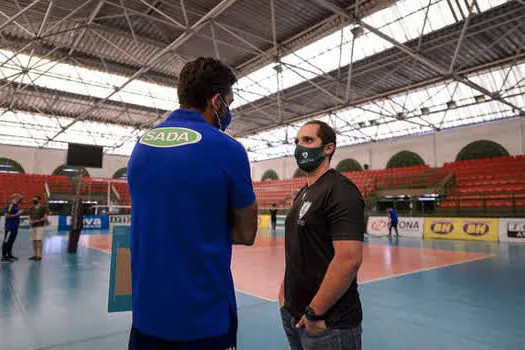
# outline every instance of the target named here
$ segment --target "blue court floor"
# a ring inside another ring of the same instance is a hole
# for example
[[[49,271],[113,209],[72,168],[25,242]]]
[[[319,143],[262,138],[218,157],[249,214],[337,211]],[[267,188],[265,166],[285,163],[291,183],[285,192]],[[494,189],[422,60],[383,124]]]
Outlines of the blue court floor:
[[[401,349],[452,350],[517,350],[525,348],[525,245],[470,242],[430,241],[411,239],[389,240],[385,238],[370,238],[368,243],[396,247],[489,253],[489,258],[407,274],[397,277],[361,284],[360,289],[364,309],[363,344],[365,350]],[[0,264],[0,350],[45,350],[58,349],[79,350],[94,349],[101,350],[126,349],[131,317],[130,313],[107,313],[110,255],[101,251],[81,246],[77,255],[70,256],[65,253],[67,241],[52,231],[46,233],[43,262],[31,262],[26,259],[31,256],[29,232],[21,231],[14,252],[21,259],[13,264]],[[238,299],[240,325],[239,336],[239,349],[258,350],[288,349],[281,326],[277,303],[240,293]]]

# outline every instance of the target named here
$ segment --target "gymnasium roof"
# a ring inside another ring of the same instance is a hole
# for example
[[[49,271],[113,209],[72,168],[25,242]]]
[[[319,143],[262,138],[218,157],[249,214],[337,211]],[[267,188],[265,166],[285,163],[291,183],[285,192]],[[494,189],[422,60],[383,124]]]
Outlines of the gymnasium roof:
[[[64,149],[69,141],[104,145],[106,153],[129,154],[136,140],[145,130],[161,121],[170,111],[178,106],[176,93],[177,77],[184,63],[198,56],[216,56],[234,68],[240,80],[236,86],[231,133],[245,145],[252,161],[290,155],[295,133],[302,123],[313,118],[323,118],[337,129],[340,144],[348,145],[413,134],[434,132],[451,127],[525,115],[525,33],[525,0],[252,0],[90,0],[0,0],[0,143]]]

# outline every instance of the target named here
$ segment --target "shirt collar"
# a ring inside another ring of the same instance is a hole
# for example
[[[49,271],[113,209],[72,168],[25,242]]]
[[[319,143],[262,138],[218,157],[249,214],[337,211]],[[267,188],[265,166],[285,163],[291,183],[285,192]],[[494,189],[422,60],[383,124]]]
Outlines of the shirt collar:
[[[167,120],[183,120],[197,122],[207,123],[204,117],[198,112],[193,110],[185,109],[177,109],[170,113],[170,114],[167,118]]]

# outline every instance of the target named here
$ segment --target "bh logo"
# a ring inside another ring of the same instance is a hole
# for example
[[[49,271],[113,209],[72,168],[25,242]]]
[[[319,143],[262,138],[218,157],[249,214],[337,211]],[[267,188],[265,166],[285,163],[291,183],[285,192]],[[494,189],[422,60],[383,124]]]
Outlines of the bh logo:
[[[445,222],[436,222],[432,223],[431,227],[431,231],[434,233],[439,234],[449,234],[454,230],[454,226],[452,222],[448,222],[444,221]]]
[[[479,222],[473,222],[469,223],[465,223],[463,227],[463,231],[467,234],[473,236],[481,236],[487,234],[489,231],[489,226],[487,223]]]

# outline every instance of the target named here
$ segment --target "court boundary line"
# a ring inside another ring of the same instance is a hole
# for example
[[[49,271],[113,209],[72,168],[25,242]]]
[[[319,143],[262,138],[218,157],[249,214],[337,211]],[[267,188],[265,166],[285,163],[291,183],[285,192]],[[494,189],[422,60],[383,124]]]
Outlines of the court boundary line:
[[[461,261],[446,264],[438,266],[435,266],[418,269],[411,271],[394,275],[382,277],[362,282],[358,282],[359,285],[363,285],[376,282],[392,279],[409,275],[424,272],[455,266],[468,263],[484,260],[496,257],[497,256],[492,254],[484,256],[472,258]]]
[[[411,271],[394,275],[382,277],[362,282],[358,282],[359,285],[363,285],[367,284],[396,278],[418,273],[430,271],[459,265],[487,259],[495,257],[497,255],[488,255],[484,256],[478,257],[468,259],[461,261],[441,265],[418,269]],[[265,300],[269,302],[277,302],[279,299],[272,299],[265,297],[256,295],[237,288],[234,289],[241,293],[260,299]]]
[[[245,294],[249,296],[257,298],[263,300],[267,302],[275,302],[279,300],[277,299],[271,299],[263,296],[259,296],[245,291],[245,290],[240,289],[236,287],[234,287],[235,291],[238,292]]]

